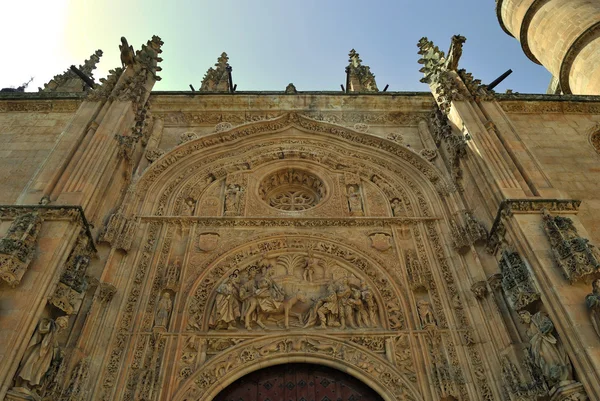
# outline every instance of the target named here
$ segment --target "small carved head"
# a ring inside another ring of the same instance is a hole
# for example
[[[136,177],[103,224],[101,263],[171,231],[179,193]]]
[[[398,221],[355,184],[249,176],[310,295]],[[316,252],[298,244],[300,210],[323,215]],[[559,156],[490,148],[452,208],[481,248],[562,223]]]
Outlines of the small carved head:
[[[68,320],[69,320],[68,316],[61,316],[57,318],[56,317],[55,323],[56,321],[56,325],[60,328],[58,329],[63,329],[67,327],[68,325]]]
[[[519,316],[523,324],[527,324],[531,323],[531,315],[529,311],[524,310],[519,312]]]

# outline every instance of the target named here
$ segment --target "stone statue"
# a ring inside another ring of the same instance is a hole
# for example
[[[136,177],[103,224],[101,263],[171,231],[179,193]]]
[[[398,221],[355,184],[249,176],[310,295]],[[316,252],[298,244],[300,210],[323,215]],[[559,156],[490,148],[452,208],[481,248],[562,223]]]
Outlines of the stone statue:
[[[195,207],[195,200],[191,198],[187,198],[184,202],[183,204],[182,213],[183,216],[192,216],[194,215]]]
[[[225,215],[236,215],[238,211],[239,205],[239,201],[241,189],[238,185],[234,184],[230,184],[227,188],[225,196]]]
[[[155,317],[155,322],[154,326],[157,327],[165,328],[168,326],[170,313],[173,305],[170,294],[169,292],[164,292],[158,304],[157,311]]]
[[[251,322],[256,320],[256,311],[255,298],[254,298],[257,288],[257,284],[256,280],[257,270],[257,266],[252,266],[246,271],[247,276],[245,281],[240,285],[239,294],[239,298],[242,303],[241,310],[241,315],[243,318],[246,329],[251,330]]]
[[[436,323],[432,308],[430,303],[424,300],[419,300],[417,303],[417,308],[421,322],[423,328],[433,327],[437,326]]]
[[[365,281],[361,281],[361,296],[367,307],[366,310],[368,314],[369,322],[369,327],[375,327],[378,325],[376,313],[376,305],[373,293],[371,289],[368,286]]]
[[[333,326],[339,326],[338,318],[339,314],[339,306],[334,283],[330,283],[327,287],[327,291],[326,295],[317,300],[311,310],[304,328],[312,327],[316,324],[318,319],[320,323],[319,328],[326,329],[329,322]]]
[[[313,253],[312,250],[309,250],[308,253],[305,266],[304,265],[303,278],[304,280],[309,282],[313,282],[315,270],[316,269],[314,268],[319,266],[319,259],[315,258]]]
[[[569,358],[556,337],[552,333],[554,330],[554,325],[548,316],[542,312],[538,312],[533,316],[527,311],[521,311],[519,314],[522,323],[527,326],[527,335],[529,338],[529,352],[535,366],[539,368],[550,387],[553,387],[564,381],[572,380],[572,368]]]
[[[219,286],[216,291],[217,293],[215,301],[209,322],[210,327],[217,329],[223,328],[225,327],[230,330],[236,330],[235,324],[241,315],[240,311],[238,269],[230,275],[228,280]]]
[[[586,304],[590,311],[590,317],[592,325],[598,336],[600,336],[600,279],[595,279],[592,283],[592,293],[586,296]]]
[[[122,63],[122,67],[125,68],[128,66],[133,66],[135,63],[135,53],[133,47],[129,45],[125,37],[121,37],[122,45],[119,45],[120,52],[120,58]]]
[[[45,318],[40,321],[36,330],[30,341],[17,371],[14,391],[31,394],[35,389],[41,383],[42,379],[49,369],[53,361],[59,354],[58,341],[57,337],[60,332],[68,326],[68,316],[62,316],[53,320]]]
[[[348,278],[344,276],[337,284],[336,292],[336,296],[338,301],[338,310],[341,330],[346,328],[346,305],[348,304],[348,300],[352,293],[349,283]]]
[[[396,198],[392,200],[391,205],[393,216],[397,217],[405,214],[404,212],[404,208],[401,201],[397,198]]]
[[[351,216],[358,216],[363,215],[362,200],[360,195],[357,191],[356,185],[349,185],[347,189],[347,198]]]

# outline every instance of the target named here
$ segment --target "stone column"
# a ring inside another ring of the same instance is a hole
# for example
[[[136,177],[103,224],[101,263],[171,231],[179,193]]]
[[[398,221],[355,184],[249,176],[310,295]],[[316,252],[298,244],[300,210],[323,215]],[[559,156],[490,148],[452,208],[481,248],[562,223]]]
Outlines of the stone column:
[[[533,61],[546,67],[559,81],[563,92],[567,94],[600,95],[600,2],[585,0],[497,0],[496,11],[501,26],[505,32],[519,40],[526,55]]]

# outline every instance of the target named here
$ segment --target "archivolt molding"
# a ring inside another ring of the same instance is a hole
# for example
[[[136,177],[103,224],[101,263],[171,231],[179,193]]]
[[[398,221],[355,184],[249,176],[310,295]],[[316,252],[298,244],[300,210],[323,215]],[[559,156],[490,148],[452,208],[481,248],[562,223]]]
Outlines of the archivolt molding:
[[[337,240],[333,240],[312,235],[278,235],[270,238],[258,240],[237,248],[209,263],[205,270],[190,272],[191,276],[196,278],[190,289],[183,292],[189,295],[189,299],[185,307],[186,318],[182,321],[182,330],[196,330],[200,332],[208,330],[208,318],[215,295],[216,289],[233,273],[253,264],[260,264],[263,258],[286,253],[305,254],[310,250],[318,258],[326,257],[335,260],[356,277],[365,281],[373,291],[379,310],[379,318],[383,324],[383,328],[390,328],[396,330],[402,329],[407,327],[405,311],[411,310],[406,306],[406,294],[397,292],[402,290],[402,285],[399,278],[392,278],[381,266],[385,263],[381,261],[373,261],[371,257],[367,257],[356,251],[350,246],[342,244]]]
[[[226,144],[237,144],[240,140],[280,131],[293,127],[305,132],[320,134],[333,137],[353,145],[360,145],[362,150],[369,149],[395,156],[411,166],[433,183],[444,180],[440,172],[429,162],[421,156],[408,148],[397,144],[389,140],[358,132],[354,130],[336,125],[318,121],[293,113],[289,113],[277,118],[244,125],[225,131],[184,143],[161,157],[152,164],[136,184],[136,192],[138,197],[144,197],[145,193],[169,171],[176,170],[181,175],[181,163],[191,155],[210,148],[214,148]],[[282,138],[272,139],[272,145],[279,145]],[[177,170],[173,168],[176,163],[178,165]],[[170,181],[176,177],[170,177]]]
[[[600,154],[600,122],[593,127],[589,130],[589,140],[592,146],[597,153]]]
[[[387,401],[397,400],[416,401],[424,399],[406,377],[397,368],[369,350],[358,345],[326,335],[318,335],[287,334],[264,337],[244,342],[223,352],[208,362],[190,376],[173,398],[174,401],[197,401],[212,400],[223,388],[242,376],[262,368],[279,364],[299,362],[319,364],[339,369],[368,384]]]

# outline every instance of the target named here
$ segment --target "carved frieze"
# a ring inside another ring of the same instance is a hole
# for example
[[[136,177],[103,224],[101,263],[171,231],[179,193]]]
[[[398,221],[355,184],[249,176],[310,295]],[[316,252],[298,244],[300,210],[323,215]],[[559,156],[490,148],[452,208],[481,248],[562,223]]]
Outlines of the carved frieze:
[[[568,218],[559,216],[552,216],[547,210],[543,210],[543,226],[550,243],[555,261],[562,271],[564,276],[570,283],[574,283],[586,278],[588,276],[597,274],[600,267],[600,250],[588,242],[590,241],[579,236],[572,220]]]
[[[29,265],[34,256],[37,239],[42,223],[42,219],[38,212],[27,212],[16,217],[12,223],[5,237],[0,240],[0,278],[7,282],[10,286],[14,287],[19,284]]]
[[[329,258],[321,256],[319,261],[311,252],[305,256],[301,254],[285,254],[272,259],[263,256],[261,260],[245,268],[236,269],[216,289],[208,323],[210,328],[217,330],[236,330],[239,326],[251,331],[256,326],[263,329],[271,329],[296,327],[309,328],[314,327],[323,328],[334,327],[342,329],[349,328],[371,328],[380,326],[378,306],[371,288],[363,281],[352,275]]]

